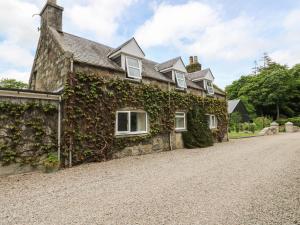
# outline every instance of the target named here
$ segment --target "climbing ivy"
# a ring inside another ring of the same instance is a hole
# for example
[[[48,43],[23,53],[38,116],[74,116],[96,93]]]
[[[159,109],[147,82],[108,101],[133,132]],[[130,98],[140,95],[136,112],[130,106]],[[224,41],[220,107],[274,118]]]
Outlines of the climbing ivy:
[[[116,151],[121,151],[124,147],[135,145],[138,143],[146,141],[160,134],[165,134],[174,131],[175,112],[179,110],[184,110],[189,111],[196,105],[202,108],[205,113],[213,114],[217,115],[219,127],[214,133],[215,139],[221,139],[226,134],[227,126],[227,109],[225,100],[210,98],[204,98],[192,94],[179,92],[175,90],[168,91],[164,91],[157,86],[141,83],[134,83],[127,80],[119,79],[109,79],[93,74],[78,73],[74,74],[69,74],[64,95],[65,106],[64,111],[65,115],[64,120],[64,156],[68,158],[70,151],[72,154],[72,160],[74,164],[87,162],[107,160],[111,158]],[[148,135],[141,136],[115,137],[115,127],[116,111],[124,108],[135,109],[142,109],[147,112],[150,124],[150,131]]]
[[[56,139],[56,135],[54,129],[48,124],[53,121],[57,121],[55,118],[57,114],[57,108],[51,104],[44,104],[32,102],[22,103],[14,103],[6,101],[0,103],[0,162],[4,165],[8,165],[12,163],[19,163],[23,165],[39,166],[41,158],[51,152],[57,152]]]

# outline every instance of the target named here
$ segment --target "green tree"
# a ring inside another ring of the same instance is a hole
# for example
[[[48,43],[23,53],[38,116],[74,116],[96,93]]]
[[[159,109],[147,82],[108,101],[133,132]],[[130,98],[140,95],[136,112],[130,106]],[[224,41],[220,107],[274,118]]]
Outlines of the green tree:
[[[257,75],[251,74],[247,76],[243,76],[238,80],[229,85],[226,89],[229,99],[241,99],[245,105],[252,118],[255,118],[255,113],[259,116],[270,116],[278,119],[282,115],[290,117],[300,114],[300,65],[296,65],[292,69],[288,69],[286,65],[281,65],[272,61],[266,54],[264,57],[264,67],[261,67]]]
[[[20,81],[14,80],[16,79],[1,79],[0,82],[0,88],[4,88],[19,89],[26,89],[28,88],[28,84]]]

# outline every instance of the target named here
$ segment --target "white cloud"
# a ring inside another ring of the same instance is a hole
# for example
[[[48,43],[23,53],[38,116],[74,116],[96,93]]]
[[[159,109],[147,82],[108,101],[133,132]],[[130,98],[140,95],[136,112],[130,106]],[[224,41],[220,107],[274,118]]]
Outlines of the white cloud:
[[[24,70],[30,71],[33,61],[33,50],[37,44],[38,36],[39,35],[37,29],[39,20],[37,18],[33,18],[32,15],[40,11],[35,4],[21,0],[14,0],[4,1],[0,0],[0,31],[1,29],[0,38],[0,78],[12,78],[26,82],[28,82],[29,72],[19,72]]]
[[[300,9],[297,9],[290,12],[283,21],[282,25],[283,29],[283,33],[282,36],[278,42],[274,51],[270,54],[271,58],[277,62],[285,64],[292,66],[298,63],[300,63],[300,44],[299,40],[300,32],[300,27],[299,23],[300,19]]]
[[[136,32],[136,36],[142,46],[146,47],[151,47],[159,45],[163,45],[176,44],[183,38],[189,39],[193,39],[197,37],[197,35],[205,30],[205,27],[210,26],[217,20],[217,16],[215,12],[208,6],[204,4],[197,2],[191,2],[181,5],[171,5],[163,3],[158,6],[155,10],[153,17],[146,21]]]
[[[32,15],[41,12],[34,4],[21,0],[10,0],[8,1],[0,1],[0,29],[1,31],[0,36],[5,39],[10,40],[8,41],[27,48],[32,46],[37,41],[38,35],[37,29],[38,25],[37,26],[38,19],[32,17]]]
[[[28,72],[24,72],[12,69],[13,70],[9,70],[1,72],[0,73],[0,80],[3,79],[15,79],[19,81],[24,81],[22,82],[28,83],[29,79],[29,74]]]
[[[235,18],[227,20],[223,20],[220,15],[219,11],[206,4],[194,1],[190,1],[180,5],[174,5],[162,3],[156,9],[153,16],[140,27],[136,30],[136,37],[143,47],[164,46],[170,46],[178,48],[187,54],[203,55],[207,58],[221,59],[230,60],[254,57],[259,48],[266,44],[263,40],[259,39],[256,35],[257,31],[253,24],[253,19],[246,16],[239,16]]]
[[[76,29],[84,31],[96,33],[97,37],[102,41],[106,42],[113,38],[116,34],[119,26],[119,21],[125,10],[132,4],[137,1],[135,0],[89,0],[84,2],[78,1],[74,4],[74,0],[71,8],[66,10],[66,16],[76,27]]]
[[[32,65],[33,61],[33,56],[28,49],[24,48],[19,45],[10,42],[4,41],[5,42],[0,42],[0,61],[3,63],[17,67],[29,67]]]

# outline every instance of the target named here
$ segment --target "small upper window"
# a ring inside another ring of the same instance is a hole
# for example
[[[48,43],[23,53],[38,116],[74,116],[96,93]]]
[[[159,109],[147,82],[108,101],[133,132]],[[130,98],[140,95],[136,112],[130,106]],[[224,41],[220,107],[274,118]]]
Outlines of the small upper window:
[[[175,130],[186,130],[186,113],[184,112],[176,112],[175,115]]]
[[[207,115],[208,121],[207,119],[208,123],[210,129],[214,129],[217,128],[217,119],[215,115]]]
[[[126,56],[128,57],[126,57],[127,71],[128,77],[136,79],[141,79],[141,70],[142,72],[141,65],[141,61],[138,59]]]
[[[117,135],[130,134],[136,134],[147,133],[147,114],[146,112],[132,111],[119,111],[118,113],[117,111],[116,122],[116,133]]]
[[[177,84],[179,88],[183,88],[183,89],[187,88],[185,76],[185,74],[181,72],[176,71],[175,73],[176,77]]]
[[[214,90],[213,85],[211,81],[206,81],[206,85],[208,94],[214,94]]]

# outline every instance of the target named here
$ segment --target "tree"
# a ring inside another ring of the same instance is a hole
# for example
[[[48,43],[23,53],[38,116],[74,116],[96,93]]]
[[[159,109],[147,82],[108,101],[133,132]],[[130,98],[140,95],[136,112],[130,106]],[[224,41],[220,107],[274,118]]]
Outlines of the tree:
[[[26,89],[28,88],[28,84],[20,81],[18,81],[14,79],[1,79],[0,82],[0,88],[4,88],[17,89]]]
[[[226,88],[227,95],[229,99],[241,99],[245,105],[250,115],[255,115],[254,112],[260,116],[270,116],[278,119],[281,115],[291,117],[300,114],[300,65],[297,65],[290,69],[285,65],[281,65],[272,61],[268,55],[264,55],[264,62],[265,66],[260,68],[256,75],[251,74],[246,76],[242,76],[239,80],[235,81]]]

